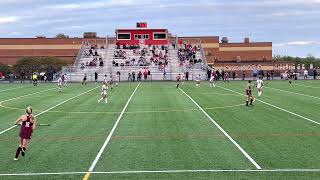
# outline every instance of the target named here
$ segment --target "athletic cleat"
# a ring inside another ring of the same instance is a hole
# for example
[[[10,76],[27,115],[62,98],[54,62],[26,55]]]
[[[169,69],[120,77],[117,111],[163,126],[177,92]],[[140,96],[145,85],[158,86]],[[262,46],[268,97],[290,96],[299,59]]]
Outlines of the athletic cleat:
[[[14,158],[14,161],[17,161],[18,159],[19,158]]]

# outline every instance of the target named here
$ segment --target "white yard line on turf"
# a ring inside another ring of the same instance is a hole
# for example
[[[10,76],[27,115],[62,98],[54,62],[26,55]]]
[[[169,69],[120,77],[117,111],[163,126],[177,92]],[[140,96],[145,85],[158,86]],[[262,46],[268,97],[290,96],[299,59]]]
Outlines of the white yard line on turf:
[[[152,170],[132,171],[116,171],[96,172],[91,172],[91,174],[139,174],[146,173],[144,174],[151,173],[188,173],[209,172],[255,172],[259,173],[266,172],[320,172],[320,169],[263,169],[259,170],[255,169],[197,169],[193,170]],[[0,176],[35,176],[56,175],[68,175],[81,174],[85,174],[88,172],[50,172],[48,173],[16,173],[8,174],[10,173],[4,174],[0,174]]]
[[[118,125],[118,124],[131,100],[137,90],[140,85],[140,83],[139,83],[134,90],[128,100],[119,116],[110,132],[105,141],[100,150],[96,156],[89,169],[88,170],[88,171],[83,178],[85,180],[87,180],[94,169],[102,154],[105,150],[106,149],[109,142],[115,130]]]
[[[303,85],[294,83],[294,84],[291,85],[297,86],[306,87],[319,89],[320,87],[318,86],[317,86]]]
[[[222,133],[235,145],[248,160],[258,169],[262,169],[260,165],[242,148],[225,130],[214,120],[208,115],[204,109],[185,92],[181,89],[179,87],[179,90],[189,98],[203,113],[203,114],[207,116],[207,117]]]
[[[284,92],[294,94],[303,96],[312,98],[317,99],[319,99],[320,101],[320,97],[318,97],[310,95],[298,93],[290,91],[280,89],[269,87],[265,87],[267,88],[275,90]]]
[[[10,101],[13,100],[18,99],[29,96],[37,94],[48,91],[55,89],[57,88],[51,88],[49,89],[48,89],[36,92],[32,93],[29,94],[29,93],[25,95],[20,96],[13,98],[8,99],[1,101],[0,100],[0,104],[4,102]]]
[[[59,106],[69,101],[82,95],[92,91],[98,88],[99,87],[96,87],[87,91],[72,97],[60,103],[45,110],[35,115],[35,117],[39,116]],[[1,130],[0,135],[16,127],[18,125],[14,125],[10,127],[5,130],[2,131]]]
[[[0,90],[0,92],[10,91],[11,90],[23,88],[24,87],[15,87],[17,88],[12,88]]]
[[[320,125],[320,123],[311,119],[295,113],[290,111],[277,106],[261,100],[259,99],[255,99],[258,101],[264,104],[268,105],[277,109],[288,113],[301,118],[316,124]],[[240,95],[245,96],[247,96],[236,91],[230,90],[232,89],[225,88],[221,86],[216,86],[223,89],[224,89],[228,91],[233,92]]]

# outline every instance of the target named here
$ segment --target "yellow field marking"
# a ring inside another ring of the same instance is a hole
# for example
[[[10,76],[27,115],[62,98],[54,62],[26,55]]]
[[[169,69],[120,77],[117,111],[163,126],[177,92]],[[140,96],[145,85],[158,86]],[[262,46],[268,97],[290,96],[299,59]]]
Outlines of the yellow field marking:
[[[91,174],[91,172],[87,172],[83,178],[83,180],[88,180]]]

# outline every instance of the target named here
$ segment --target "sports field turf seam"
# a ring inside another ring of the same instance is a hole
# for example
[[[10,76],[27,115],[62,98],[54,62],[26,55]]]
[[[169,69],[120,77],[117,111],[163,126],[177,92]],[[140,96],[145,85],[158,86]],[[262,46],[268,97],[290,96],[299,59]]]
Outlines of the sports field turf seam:
[[[185,92],[180,88],[178,89],[189,98],[203,113],[224,135],[235,145],[248,160],[258,169],[262,169],[260,165],[242,148],[225,130],[214,120],[213,120],[211,116],[209,116],[197,102]]]
[[[105,150],[108,144],[109,143],[112,136],[120,121],[132,98],[139,87],[140,86],[140,82],[136,87],[127,101],[121,113],[117,119],[109,134],[106,139],[104,143],[100,149],[99,151],[87,172],[83,178],[83,180],[85,180],[89,179],[90,175],[94,169],[100,158],[102,154]]]
[[[255,99],[258,101],[266,105],[273,107],[277,109],[288,113],[301,118],[316,124],[320,125],[320,122],[315,121],[311,119],[295,113],[290,111],[277,106],[261,100],[259,99]],[[245,95],[233,90],[220,86],[216,86],[223,89],[224,89],[228,91],[233,92],[242,96],[247,96]]]
[[[98,87],[99,86],[95,87],[89,90],[77,95],[70,98],[61,102],[56,105],[49,108],[35,115],[35,117],[39,116],[59,106],[69,101],[82,95],[88,93],[86,92],[90,92],[98,88]],[[18,126],[19,125],[14,125],[10,127],[5,130],[1,131],[0,134],[0,135]],[[3,102],[5,102],[3,101],[1,102],[0,103],[1,104]]]

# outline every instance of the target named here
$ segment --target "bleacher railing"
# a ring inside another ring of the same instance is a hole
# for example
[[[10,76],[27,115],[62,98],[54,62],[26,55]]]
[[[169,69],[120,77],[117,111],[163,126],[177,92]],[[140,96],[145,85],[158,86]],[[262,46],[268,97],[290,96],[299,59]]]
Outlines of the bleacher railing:
[[[75,66],[79,63],[83,53],[85,45],[84,42],[82,42],[80,50],[78,52],[77,56],[73,65],[74,66]]]
[[[204,64],[204,68],[207,69],[209,67],[207,61],[204,49],[203,50],[203,46],[200,38],[199,41],[200,49],[202,57]]]

